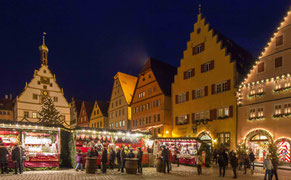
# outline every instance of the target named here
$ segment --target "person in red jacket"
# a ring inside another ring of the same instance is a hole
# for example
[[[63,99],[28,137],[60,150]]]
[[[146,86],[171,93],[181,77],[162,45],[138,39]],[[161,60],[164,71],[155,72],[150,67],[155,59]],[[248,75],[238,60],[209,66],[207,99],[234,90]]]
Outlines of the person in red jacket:
[[[171,150],[168,149],[170,148],[167,148],[169,152],[169,162],[170,172],[172,169],[171,163],[172,159],[172,154]]]

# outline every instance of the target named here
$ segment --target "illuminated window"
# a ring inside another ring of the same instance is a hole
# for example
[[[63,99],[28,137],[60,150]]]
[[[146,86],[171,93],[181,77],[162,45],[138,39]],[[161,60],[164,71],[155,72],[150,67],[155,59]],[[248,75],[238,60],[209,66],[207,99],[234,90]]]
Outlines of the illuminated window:
[[[277,81],[275,84],[275,90],[280,90],[282,87],[281,83],[282,85],[281,81]]]
[[[32,114],[32,118],[36,119],[37,117],[37,113],[33,112]]]
[[[284,83],[284,88],[290,88],[291,86],[291,84],[289,80],[285,80],[287,81]]]
[[[258,87],[258,94],[260,94],[264,93],[264,89],[263,86],[259,86],[261,87]]]
[[[118,128],[118,122],[116,122],[115,125],[116,128]]]
[[[249,116],[251,119],[256,117],[256,110],[254,109],[250,109],[250,116]]]
[[[257,112],[258,110],[258,117],[261,118],[259,117],[264,117],[264,112],[263,108],[258,108]]]
[[[120,128],[122,126],[122,122],[120,120],[119,125]]]
[[[256,94],[256,90],[254,86],[252,86],[250,90],[250,95],[255,95]]]
[[[291,112],[291,104],[285,104],[284,107],[284,114],[290,114]]]

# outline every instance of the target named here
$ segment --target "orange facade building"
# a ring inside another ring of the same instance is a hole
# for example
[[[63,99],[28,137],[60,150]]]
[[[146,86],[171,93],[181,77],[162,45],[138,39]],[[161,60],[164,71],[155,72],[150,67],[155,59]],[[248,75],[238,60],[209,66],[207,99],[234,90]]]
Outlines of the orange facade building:
[[[140,131],[151,132],[153,136],[167,137],[171,136],[172,127],[171,112],[171,84],[176,73],[176,68],[161,61],[151,58],[149,58],[138,77],[138,79],[135,91],[131,105],[132,109],[132,116],[131,129]]]

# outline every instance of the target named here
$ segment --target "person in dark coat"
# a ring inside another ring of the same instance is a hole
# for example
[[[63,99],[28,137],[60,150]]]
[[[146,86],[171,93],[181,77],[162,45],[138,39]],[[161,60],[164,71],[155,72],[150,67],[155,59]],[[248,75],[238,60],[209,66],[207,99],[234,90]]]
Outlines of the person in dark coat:
[[[218,154],[217,149],[214,149],[213,156],[213,163],[214,161],[217,166],[217,164],[218,160],[217,162],[218,158],[217,159]]]
[[[107,150],[104,146],[101,157],[102,167],[102,173],[106,173],[106,170],[107,166],[106,168],[107,158]]]
[[[271,180],[273,177],[274,174],[276,180],[278,180],[278,176],[277,172],[278,166],[278,159],[275,157],[272,158],[272,163],[273,167],[271,171]]]
[[[114,161],[115,163],[115,152],[111,146],[110,150],[109,161],[111,170],[113,170],[115,165]]]
[[[218,160],[219,168],[220,176],[224,177],[225,175],[225,169],[228,163],[228,158],[226,153],[224,149],[219,155]]]
[[[142,173],[142,164],[143,152],[140,147],[138,147],[138,151],[137,155],[138,161],[138,172],[141,173]]]
[[[81,150],[78,150],[76,157],[76,163],[77,163],[76,167],[76,171],[80,170],[78,169],[80,168],[82,172],[83,170],[83,154]]]
[[[120,171],[121,167],[121,158],[120,154],[121,156],[121,151],[119,147],[117,145],[116,150],[117,148],[116,157],[118,165],[118,171]]]
[[[169,167],[169,153],[166,147],[164,145],[163,147],[162,154],[164,169],[164,173],[166,173],[166,166],[167,168],[167,172],[169,173],[170,172]]]
[[[127,156],[127,158],[135,158],[135,156],[133,152],[133,149],[131,149]]]
[[[236,157],[236,153],[233,152],[230,157],[230,163],[232,167],[234,176],[233,178],[237,178],[237,172],[238,162],[238,158]]]
[[[15,174],[19,173],[18,172],[17,173],[17,168],[19,168],[19,172],[21,174],[23,173],[22,166],[21,167],[21,162],[22,156],[20,147],[19,147],[17,143],[13,148],[12,151],[12,161],[14,162],[15,166]]]
[[[244,168],[245,172],[243,173],[246,174],[247,173],[247,169],[250,168],[250,162],[249,157],[246,153],[244,156],[245,157],[244,164]]]
[[[87,153],[87,157],[92,157],[96,156],[96,152],[94,147],[95,146],[91,145]],[[97,152],[97,158],[98,156],[98,150]]]
[[[177,167],[179,167],[179,157],[178,157],[180,153],[178,149],[178,147],[176,147],[174,151],[174,163],[177,163]]]
[[[7,149],[4,144],[5,143],[0,143],[0,159],[1,173],[4,174],[4,172],[8,173],[7,169],[8,167],[8,157],[9,153]]]
[[[122,164],[121,168],[121,172],[124,172],[125,164],[126,159],[125,161],[126,155],[124,150],[124,146],[121,151],[120,158],[121,156],[121,166]]]
[[[253,167],[253,171],[254,170],[254,166],[255,156],[252,150],[249,155],[250,162],[252,167]]]

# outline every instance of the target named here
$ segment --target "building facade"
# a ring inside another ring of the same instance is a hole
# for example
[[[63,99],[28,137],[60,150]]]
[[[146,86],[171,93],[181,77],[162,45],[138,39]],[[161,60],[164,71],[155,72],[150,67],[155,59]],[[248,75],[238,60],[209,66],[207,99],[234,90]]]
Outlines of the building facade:
[[[13,104],[12,95],[8,96],[9,95],[5,95],[5,98],[1,99],[0,100],[0,120],[11,120],[12,122],[13,118]]]
[[[109,127],[108,116],[108,112],[109,102],[99,101],[95,101],[93,110],[92,111],[90,119],[90,127],[97,128],[108,129]]]
[[[172,130],[171,107],[171,85],[173,81],[174,76],[176,73],[176,68],[161,61],[151,58],[149,58],[138,77],[138,79],[135,91],[131,105],[132,111],[132,117],[131,130],[135,130],[147,132],[151,132],[152,136],[166,137],[170,137]]]
[[[77,124],[79,117],[82,104],[83,101],[75,98],[73,97],[70,104],[70,124],[71,128],[74,128],[78,125]]]
[[[94,103],[85,101],[83,101],[81,107],[80,112],[77,123],[77,126],[82,127],[90,127],[90,118],[94,105]]]
[[[131,119],[131,109],[130,105],[132,100],[133,95],[137,80],[137,77],[129,75],[124,73],[118,72],[114,77],[114,81],[111,95],[110,104],[108,109],[109,123],[109,128],[112,129],[117,129],[128,130],[130,129]]]
[[[173,126],[172,137],[197,137],[206,142],[213,145],[219,144],[228,147],[231,149],[236,149],[237,109],[236,96],[237,86],[249,67],[253,57],[245,50],[218,32],[209,25],[199,11],[197,21],[194,25],[194,30],[190,35],[190,39],[187,43],[187,48],[184,52],[184,56],[181,60],[172,87]]]
[[[43,37],[43,45],[39,46],[41,65],[39,69],[34,71],[33,77],[31,81],[25,85],[24,91],[20,95],[16,97],[15,101],[14,110],[14,120],[18,121],[39,122],[38,114],[42,107],[44,100],[49,97],[52,99],[56,107],[61,113],[61,121],[65,121],[64,126],[69,128],[70,124],[70,109],[69,104],[64,96],[63,89],[58,85],[54,74],[52,74],[48,66],[48,49],[45,43],[45,37]]]
[[[285,159],[284,162],[290,162],[290,153],[291,133],[290,129],[291,125],[291,79],[290,75],[291,63],[291,12],[289,11],[287,15],[281,23],[274,35],[269,42],[251,70],[248,75],[240,86],[238,93],[239,110],[238,111],[238,143],[245,143],[248,149],[252,149],[260,161],[262,161],[264,156],[268,151],[268,143],[275,142],[278,146],[281,160]]]

